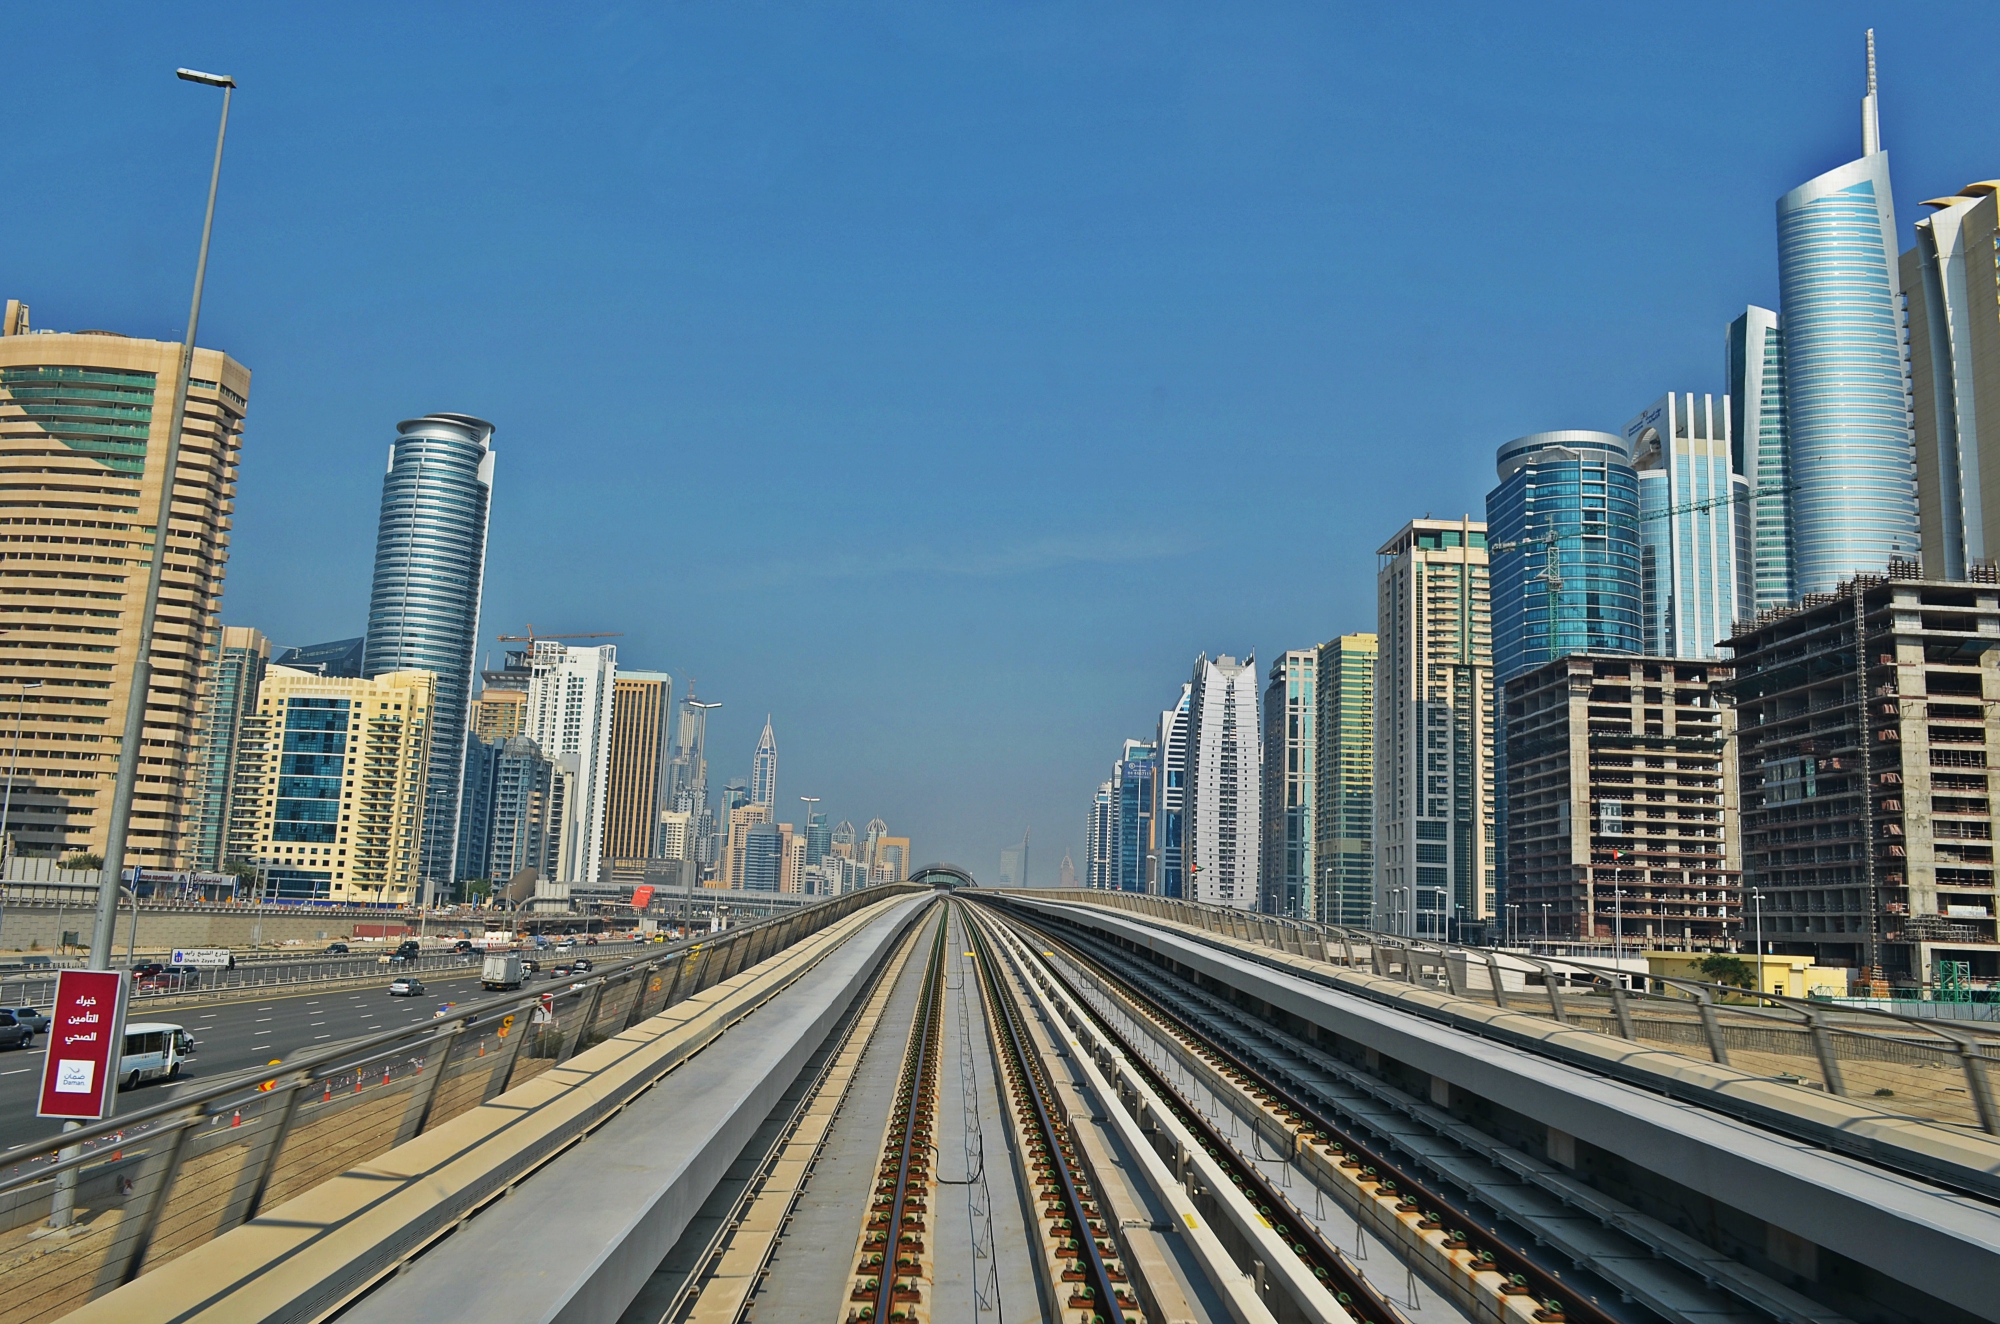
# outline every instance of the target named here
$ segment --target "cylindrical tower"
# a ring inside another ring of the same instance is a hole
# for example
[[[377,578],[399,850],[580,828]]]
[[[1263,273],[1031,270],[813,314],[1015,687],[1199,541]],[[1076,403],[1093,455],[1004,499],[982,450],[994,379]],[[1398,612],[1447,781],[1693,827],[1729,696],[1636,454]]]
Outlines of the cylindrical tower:
[[[1638,478],[1625,439],[1605,431],[1567,430],[1531,434],[1500,446],[1496,465],[1501,484],[1487,496],[1488,546],[1491,552],[1492,631],[1495,683],[1561,656],[1591,651],[1638,653],[1643,648]]]
[[[421,874],[427,899],[453,882],[470,683],[476,649],[494,458],[490,443],[494,425],[464,414],[434,414],[400,423],[390,450],[384,485],[363,668],[368,678],[397,669],[420,668],[437,674],[436,696],[429,724],[431,752],[421,848]]]

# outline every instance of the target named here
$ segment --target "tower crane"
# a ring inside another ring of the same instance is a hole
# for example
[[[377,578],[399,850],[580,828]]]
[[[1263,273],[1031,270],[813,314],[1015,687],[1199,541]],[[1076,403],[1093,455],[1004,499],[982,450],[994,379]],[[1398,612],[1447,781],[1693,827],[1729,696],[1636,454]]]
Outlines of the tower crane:
[[[594,639],[623,637],[622,632],[577,633],[561,634],[537,634],[531,622],[525,635],[501,635],[496,638],[502,642],[526,642],[532,652],[536,641],[547,640]]]

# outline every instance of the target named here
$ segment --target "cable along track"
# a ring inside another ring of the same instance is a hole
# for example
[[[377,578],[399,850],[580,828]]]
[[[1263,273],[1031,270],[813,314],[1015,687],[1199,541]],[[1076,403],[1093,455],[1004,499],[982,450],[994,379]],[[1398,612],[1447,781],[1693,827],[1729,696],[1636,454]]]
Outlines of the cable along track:
[[[1256,1066],[1098,960],[1055,933],[1022,924],[1111,989],[1115,988],[1129,1008],[1218,1072],[1289,1133],[1294,1150],[1311,1145],[1376,1197],[1394,1199],[1397,1215],[1415,1215],[1420,1231],[1442,1233],[1442,1247],[1469,1275],[1500,1274],[1499,1293],[1517,1317],[1552,1324],[1619,1324],[1621,1320],[1483,1227],[1474,1213],[1374,1145],[1356,1139],[1349,1128],[1338,1126]],[[1258,1206],[1276,1208],[1285,1202],[1256,1166],[1246,1161],[1168,1079],[1160,1074],[1129,1036],[1109,1021],[1057,966],[1049,966],[1052,975],[1098,1030],[1120,1046],[1132,1067],[1161,1096],[1180,1101],[1175,1115],[1193,1131],[1203,1132],[1212,1156],[1262,1188]],[[1363,1281],[1335,1288],[1316,1259],[1322,1254],[1344,1269],[1344,1261],[1303,1218],[1295,1250],[1336,1293],[1356,1319],[1364,1318],[1356,1304],[1379,1294]]]
[[[1013,996],[1009,993],[984,930],[968,920],[966,924],[989,1009],[989,1020],[1008,1085],[1008,1104],[1020,1135],[1022,1158],[1033,1193],[1059,1320],[1084,1324],[1139,1324],[1140,1306],[1131,1294],[1118,1247],[1074,1143],[1069,1122]]]

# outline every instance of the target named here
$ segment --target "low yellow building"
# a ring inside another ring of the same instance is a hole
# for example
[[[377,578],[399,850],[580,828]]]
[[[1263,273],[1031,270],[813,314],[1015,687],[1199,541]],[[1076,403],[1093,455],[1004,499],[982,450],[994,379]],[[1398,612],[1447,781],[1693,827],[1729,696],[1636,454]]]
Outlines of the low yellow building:
[[[1845,997],[1848,993],[1848,970],[1817,966],[1809,956],[1767,955],[1760,957],[1753,953],[1723,953],[1758,973],[1757,984],[1761,992],[1804,999],[1816,994]],[[1651,975],[1717,982],[1702,972],[1698,965],[1709,954],[1678,951],[1648,951],[1644,953]]]
[[[274,900],[406,905],[421,898],[420,852],[436,676],[424,670],[395,671],[370,679],[328,677],[271,665],[259,689],[255,713],[244,720],[232,809],[229,858],[257,866],[262,894]]]

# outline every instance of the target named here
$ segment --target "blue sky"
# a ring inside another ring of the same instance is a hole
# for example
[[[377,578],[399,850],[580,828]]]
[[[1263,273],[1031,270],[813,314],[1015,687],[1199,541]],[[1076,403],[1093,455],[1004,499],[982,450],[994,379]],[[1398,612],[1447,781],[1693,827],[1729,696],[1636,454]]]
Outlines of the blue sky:
[[[982,874],[1032,824],[1038,881],[1080,845],[1087,800],[1127,735],[1145,735],[1200,651],[1272,654],[1374,623],[1373,550],[1408,516],[1481,511],[1497,443],[1545,427],[1616,427],[1665,390],[1720,390],[1723,325],[1747,303],[1776,300],[1773,201],[1793,184],[1857,154],[1863,28],[1879,29],[1883,121],[1905,245],[1921,200],[2000,173],[1990,53],[2000,47],[2000,8],[1771,3],[1664,6],[957,4],[351,5],[20,6],[8,15],[10,205],[0,209],[0,296],[29,300],[38,326],[180,336],[217,105],[170,74],[183,63],[239,78],[202,334],[255,373],[225,618],[293,644],[360,632],[384,455],[396,420],[439,409],[493,419],[499,455],[484,630],[617,630],[624,663],[695,675],[709,699],[715,776],[744,775],[766,710],[781,739],[780,797],[817,793],[836,818],[881,815],[922,857],[955,859]]]

